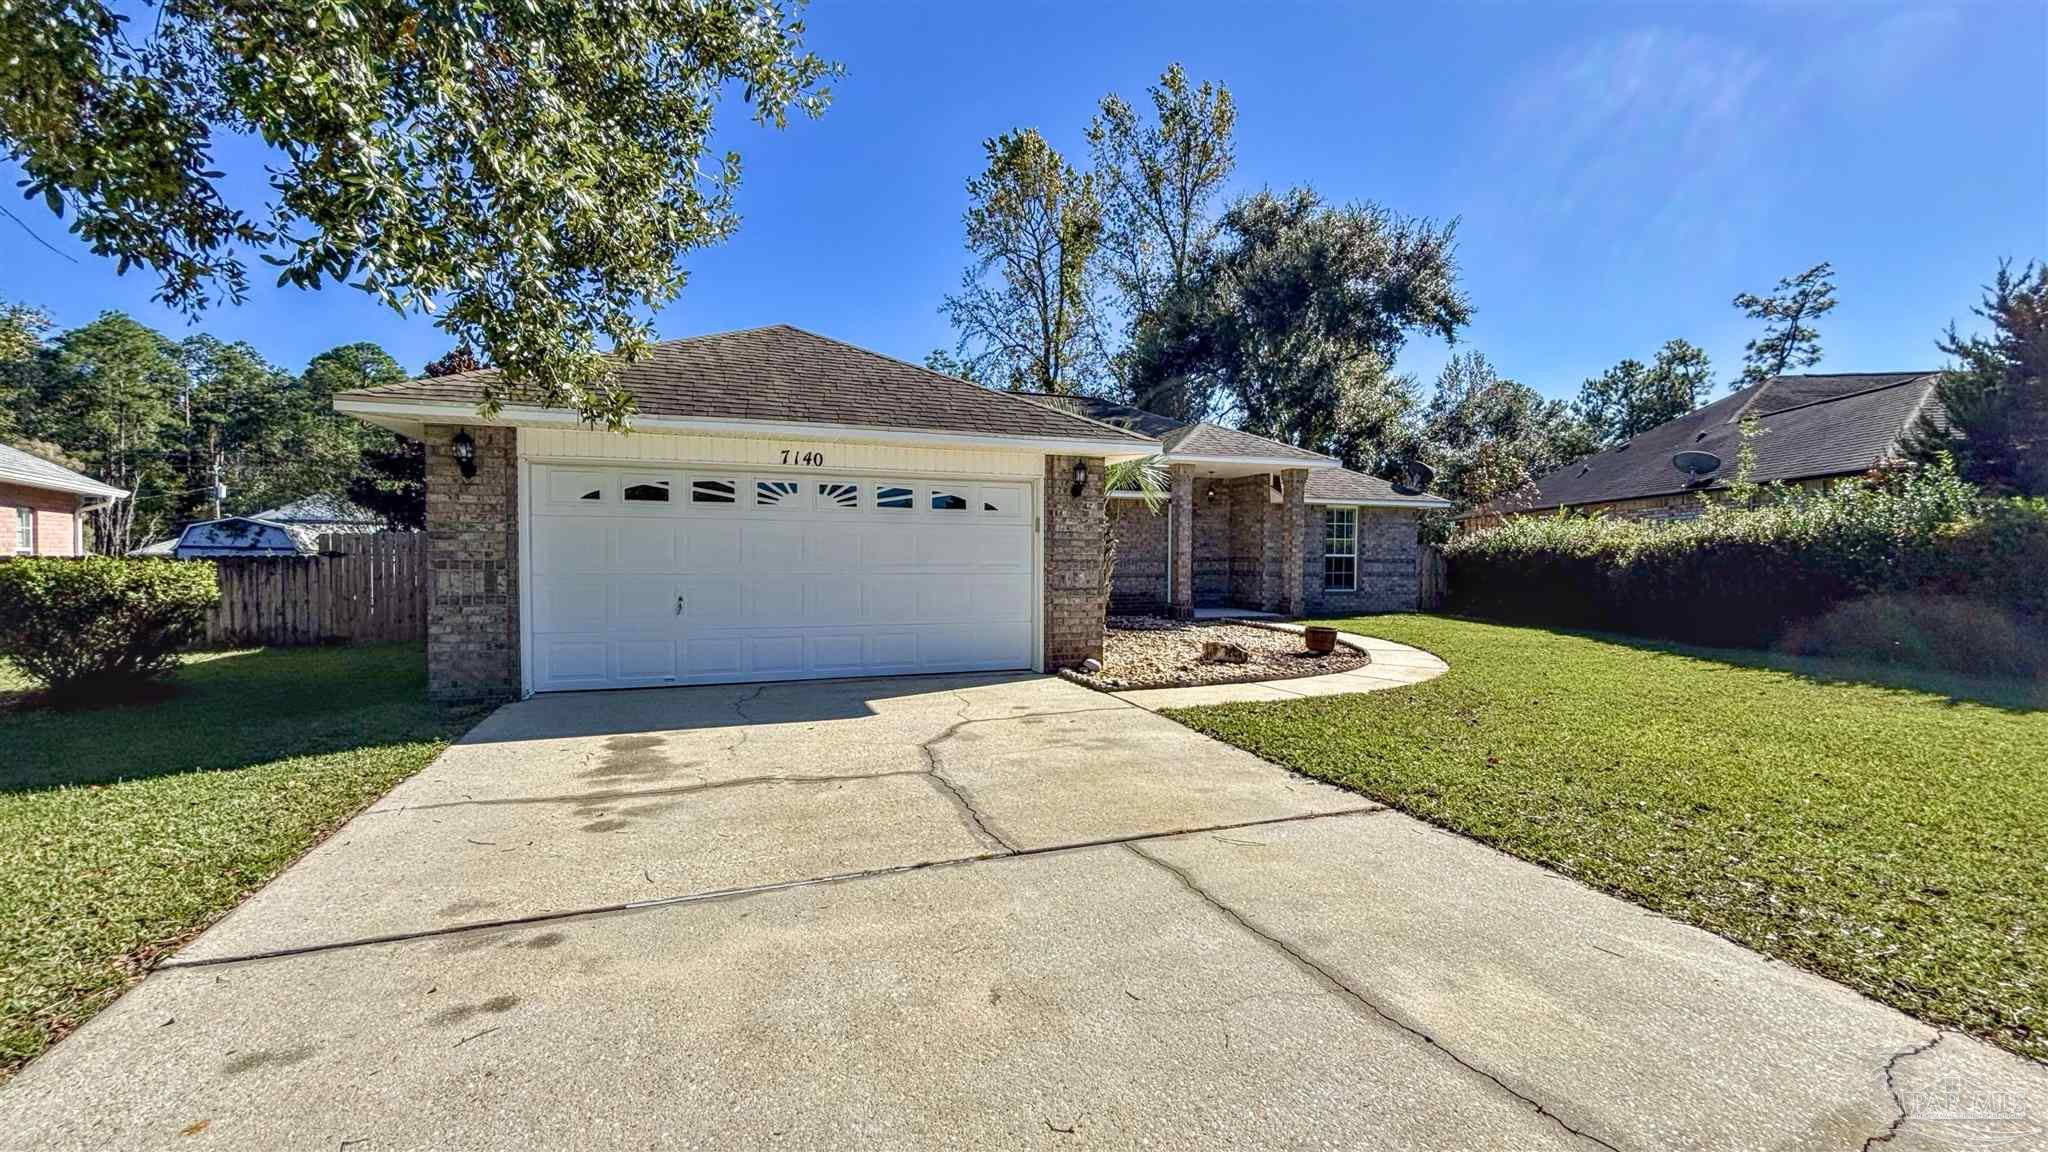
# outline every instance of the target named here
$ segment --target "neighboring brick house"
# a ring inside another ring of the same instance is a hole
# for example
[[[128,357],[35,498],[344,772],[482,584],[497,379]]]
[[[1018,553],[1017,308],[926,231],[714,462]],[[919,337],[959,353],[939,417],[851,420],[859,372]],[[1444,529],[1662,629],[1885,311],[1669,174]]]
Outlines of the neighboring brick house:
[[[128,496],[127,492],[14,448],[0,444],[0,558],[22,555],[55,556],[80,556],[86,553],[82,514]]]
[[[1670,521],[1696,518],[1702,511],[1701,495],[1726,491],[1737,470],[1745,420],[1755,420],[1753,481],[1812,486],[1862,474],[1900,460],[1903,441],[1924,411],[1939,414],[1934,394],[1937,372],[1784,375],[1747,387],[1615,447],[1560,468],[1534,481],[1527,489],[1461,514],[1459,524],[1464,531],[1489,526],[1513,516],[1564,509],[1641,520]]]
[[[1096,420],[1159,437],[1171,480],[1169,497],[1156,508],[1135,492],[1110,493],[1117,548],[1112,591],[1113,611],[1190,616],[1203,609],[1253,609],[1292,615],[1415,610],[1419,592],[1418,520],[1424,513],[1450,509],[1450,501],[1342,468],[1337,460],[1280,442],[1208,423],[1189,424],[1100,398],[1038,396],[1034,398]]]
[[[1415,606],[1414,516],[1445,502],[1344,472],[1329,458],[1211,425],[1174,426],[1162,435],[976,385],[783,325],[660,343],[619,374],[637,404],[630,435],[595,430],[568,412],[513,394],[490,421],[476,415],[490,369],[342,393],[335,408],[425,442],[429,582],[429,689],[440,699],[499,699],[538,691],[1072,666],[1101,654],[1108,597],[1101,560],[1112,517],[1125,534],[1131,574],[1148,546],[1164,555],[1170,514],[1189,528],[1170,538],[1198,546],[1200,572],[1184,561],[1158,589],[1156,611],[1238,603],[1288,612]],[[1176,497],[1160,515],[1103,488],[1108,463],[1163,454],[1173,471]]]

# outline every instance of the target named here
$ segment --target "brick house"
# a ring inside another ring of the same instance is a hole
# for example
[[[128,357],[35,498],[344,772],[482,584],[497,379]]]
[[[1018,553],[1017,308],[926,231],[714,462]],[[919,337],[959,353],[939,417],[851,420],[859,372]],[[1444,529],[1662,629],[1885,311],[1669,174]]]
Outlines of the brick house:
[[[1209,608],[1255,609],[1293,616],[1413,610],[1417,607],[1420,515],[1451,508],[1450,501],[1342,468],[1338,461],[1288,444],[1208,423],[1186,423],[1100,398],[1038,396],[1033,398],[1096,420],[1157,437],[1171,478],[1169,498],[1157,509],[1132,492],[1110,492],[1111,521],[1117,547],[1111,594],[1112,612],[1187,616]]]
[[[1753,481],[1798,485],[1821,485],[1895,463],[1901,458],[1903,442],[1923,412],[1931,411],[1938,372],[1782,375],[1739,390],[1617,446],[1550,472],[1523,490],[1468,511],[1458,518],[1462,531],[1485,527],[1517,515],[1566,510],[1653,521],[1689,520],[1701,515],[1700,496],[1726,490],[1736,471],[1745,419],[1755,421]]]
[[[1111,508],[1121,524],[1134,506],[1103,491],[1107,463],[1164,453],[1174,472],[1179,511],[1230,593],[1302,612],[1325,571],[1329,517],[1351,525],[1355,590],[1320,594],[1414,602],[1412,551],[1405,600],[1374,583],[1400,546],[1376,544],[1378,506],[1362,499],[1311,505],[1310,477],[1337,470],[1335,461],[1266,441],[1223,443],[1219,428],[1170,448],[1155,434],[963,381],[783,325],[660,343],[621,371],[619,383],[636,398],[633,433],[610,433],[514,394],[489,421],[476,413],[490,369],[339,394],[336,409],[425,442],[429,584],[429,688],[440,699],[499,699],[541,691],[1071,666],[1100,655],[1106,600],[1101,558]],[[1257,513],[1234,519],[1198,485],[1223,485]],[[1206,581],[1171,603],[1187,608],[1217,593]],[[1208,556],[1215,544],[1244,554]]]
[[[80,556],[86,553],[82,514],[128,496],[127,492],[14,448],[0,444],[0,558],[28,555],[47,556]]]

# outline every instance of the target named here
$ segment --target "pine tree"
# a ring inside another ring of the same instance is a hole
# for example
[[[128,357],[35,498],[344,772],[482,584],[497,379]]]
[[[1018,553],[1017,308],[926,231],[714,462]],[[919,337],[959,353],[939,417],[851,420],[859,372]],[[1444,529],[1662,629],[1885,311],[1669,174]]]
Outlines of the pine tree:
[[[2015,276],[2009,261],[2004,261],[1974,312],[1992,323],[1993,335],[1961,337],[1952,322],[1938,346],[1959,364],[1943,374],[1934,391],[1938,410],[1923,412],[1906,446],[1909,457],[1928,462],[1946,452],[1964,478],[1991,491],[2034,496],[2048,494],[2048,266],[2030,263]]]

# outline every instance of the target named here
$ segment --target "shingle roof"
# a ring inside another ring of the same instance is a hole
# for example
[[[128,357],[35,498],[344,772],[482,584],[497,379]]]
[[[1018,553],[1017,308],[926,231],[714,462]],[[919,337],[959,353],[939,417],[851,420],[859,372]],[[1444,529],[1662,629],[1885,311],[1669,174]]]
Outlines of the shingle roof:
[[[1745,413],[1757,417],[1754,479],[1760,482],[1801,480],[1861,473],[1895,458],[1902,435],[1929,400],[1938,372],[1779,376],[1736,392],[1608,450],[1561,468],[1535,481],[1534,489],[1473,509],[1467,516],[1584,505],[1724,487],[1734,473],[1741,444],[1740,426]],[[1689,450],[1708,451],[1722,458],[1722,469],[1706,484],[1693,484],[1671,464],[1674,453]]]
[[[1330,462],[1332,458],[1271,439],[1209,423],[1187,423],[1100,397],[1023,393],[1029,400],[1160,439],[1167,455],[1299,460],[1305,463]]]
[[[1182,422],[1100,397],[1071,395],[1060,395],[1038,392],[1025,392],[1019,394],[1030,401],[1154,438],[1162,438],[1167,434],[1186,427]]]
[[[1196,423],[1162,438],[1169,455],[1187,456],[1238,457],[1261,459],[1299,460],[1305,463],[1331,461],[1330,457],[1249,433],[1208,423]]]
[[[319,493],[300,498],[278,507],[250,514],[249,518],[277,524],[294,525],[301,524],[382,527],[382,516],[337,494]]]
[[[619,383],[634,395],[639,416],[713,420],[753,420],[1040,438],[1147,441],[1151,438],[784,325],[658,342],[639,360],[623,367]],[[406,401],[474,405],[497,370],[482,370],[351,391],[338,397],[361,401]],[[531,393],[508,398],[508,405],[536,404]]]
[[[1397,486],[1381,478],[1344,469],[1327,469],[1309,472],[1306,488],[1306,500],[1312,503],[1362,503],[1386,505],[1410,505],[1420,508],[1450,508],[1451,502],[1441,497]]]
[[[127,496],[127,491],[103,483],[82,474],[0,443],[0,481],[30,487],[75,493],[92,497],[119,498]]]

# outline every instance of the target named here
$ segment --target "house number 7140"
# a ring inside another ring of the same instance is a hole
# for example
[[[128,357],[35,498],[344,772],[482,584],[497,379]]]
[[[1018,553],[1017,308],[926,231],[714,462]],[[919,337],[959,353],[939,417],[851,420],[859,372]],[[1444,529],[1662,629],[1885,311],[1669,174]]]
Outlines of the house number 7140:
[[[791,465],[811,467],[823,467],[826,462],[824,453],[817,451],[801,451],[784,448],[781,452],[781,463],[786,466]]]

